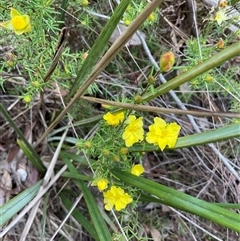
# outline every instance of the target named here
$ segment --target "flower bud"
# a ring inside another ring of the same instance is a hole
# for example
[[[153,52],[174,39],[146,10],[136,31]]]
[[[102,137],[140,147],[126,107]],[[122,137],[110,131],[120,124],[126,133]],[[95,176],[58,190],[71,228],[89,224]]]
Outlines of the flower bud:
[[[104,149],[102,151],[103,156],[107,157],[108,155],[109,157],[110,152],[108,151],[110,150]]]
[[[15,62],[11,60],[9,60],[6,62],[8,67],[14,67],[15,66]]]
[[[119,156],[115,155],[114,154],[113,159],[115,162],[119,162],[120,160]]]
[[[224,47],[224,42],[222,38],[221,37],[217,44],[217,47],[220,49]]]
[[[151,22],[153,22],[155,19],[155,17],[153,13],[152,13],[148,16],[148,20]]]
[[[127,18],[124,22],[125,25],[128,26],[130,25],[131,21],[128,19]]]
[[[120,154],[125,155],[127,155],[129,151],[127,147],[122,147],[120,150]]]
[[[147,78],[148,85],[149,84],[154,84],[156,81],[155,77],[151,75],[150,74]]]
[[[167,72],[171,70],[175,62],[175,57],[173,53],[174,52],[167,52],[161,56],[160,61],[160,68],[162,72]]]
[[[207,82],[211,82],[215,79],[210,75],[207,75],[206,77],[205,75],[205,81]]]
[[[89,5],[89,4],[88,0],[82,0],[81,4],[83,5],[81,6],[85,6],[85,7]]]
[[[225,0],[221,0],[219,3],[219,7],[222,8],[224,8],[228,6],[227,1]]]
[[[90,141],[86,141],[84,144],[84,146],[86,149],[90,149],[92,147],[92,143]]]
[[[142,96],[138,95],[137,94],[134,98],[134,103],[136,104],[140,104],[142,101]]]
[[[12,67],[16,65],[17,58],[18,57],[10,52],[7,52],[5,58],[6,58],[6,62],[9,67]]]
[[[106,109],[110,109],[112,107],[109,105],[105,104],[101,104],[101,108]]]
[[[40,88],[41,84],[38,80],[36,80],[32,82],[33,87],[38,88]]]
[[[87,59],[88,55],[88,53],[86,51],[85,53],[83,53],[82,57],[84,58],[82,59]]]
[[[28,94],[27,94],[23,97],[23,101],[27,104],[29,104],[32,100],[32,96]]]

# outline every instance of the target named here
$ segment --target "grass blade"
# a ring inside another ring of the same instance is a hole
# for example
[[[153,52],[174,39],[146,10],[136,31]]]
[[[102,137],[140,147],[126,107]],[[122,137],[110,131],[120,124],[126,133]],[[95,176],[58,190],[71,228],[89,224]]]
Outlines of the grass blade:
[[[106,48],[107,44],[108,41],[116,27],[123,15],[128,5],[130,4],[131,0],[123,0],[118,6],[109,20],[106,24],[102,31],[97,39],[89,52],[87,59],[84,62],[81,69],[80,69],[67,97],[68,100],[74,95],[79,87],[90,73],[95,65],[99,59],[100,56]]]
[[[130,173],[121,171],[117,169],[112,170],[112,172],[116,177],[129,184],[138,188],[143,191],[151,194],[159,198],[160,202],[164,204],[193,214],[204,218],[235,231],[240,232],[240,224],[239,226],[240,215],[236,213],[232,212],[212,203],[207,202],[191,196],[173,189],[152,181],[146,179],[142,177],[135,176]]]
[[[83,181],[77,180],[75,180],[75,182],[83,193],[84,198],[86,202],[89,212],[93,222],[93,224],[97,233],[98,237],[100,241],[110,241],[112,240],[107,226],[101,214],[94,198],[90,190]],[[64,160],[68,167],[70,171],[71,172],[77,174],[78,172],[72,163],[66,158],[64,158]]]
[[[0,226],[1,226],[15,215],[24,207],[30,202],[37,193],[41,185],[42,181],[40,181],[35,184],[22,192],[8,202],[4,204],[4,205],[0,207]]]
[[[232,139],[233,138],[240,137],[240,131],[239,133],[240,127],[240,123],[236,123],[231,125],[225,126],[218,129],[211,130],[203,132],[178,138],[176,145],[173,149],[177,149],[196,146],[198,145],[202,145],[215,142]],[[146,144],[142,145],[136,145],[128,149],[131,151],[148,151],[146,152],[153,151],[159,151],[159,147],[149,144]]]
[[[95,240],[99,240],[97,235],[96,231],[92,225],[78,209],[75,209],[72,213],[72,215],[86,230],[91,236]],[[63,193],[60,193],[60,197],[64,206],[69,210],[70,210],[73,204]]]
[[[31,153],[32,161],[34,158],[35,162],[36,166],[35,166],[40,173],[43,173],[45,171],[45,167],[43,163],[38,155],[35,151],[33,147],[28,142],[23,134],[9,115],[1,103],[0,106],[0,110],[5,118],[15,131],[19,137],[20,137],[24,144],[26,148],[24,149],[29,151],[28,152],[30,155]]]

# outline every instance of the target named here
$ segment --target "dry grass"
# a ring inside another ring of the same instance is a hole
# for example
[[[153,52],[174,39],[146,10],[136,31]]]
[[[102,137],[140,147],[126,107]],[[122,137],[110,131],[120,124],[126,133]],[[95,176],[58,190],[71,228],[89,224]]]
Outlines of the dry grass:
[[[240,187],[236,179],[223,164],[220,159],[209,146],[200,146],[191,148],[161,153],[145,153],[143,160],[146,172],[145,176],[152,180],[210,202],[240,203]],[[150,203],[142,203],[138,209],[139,222],[138,227],[134,229],[140,237],[148,237],[148,240],[181,241],[199,240],[203,241],[214,240],[237,240],[239,236],[235,233],[198,217],[161,205],[154,205]],[[141,46],[126,48],[96,81],[102,93],[101,96],[115,100],[118,95],[132,96],[140,85],[142,73],[149,74],[150,69],[146,54]],[[165,19],[161,16],[158,24],[146,31],[148,39],[158,39],[158,42],[151,43],[151,48],[155,51],[153,55],[158,60],[159,53],[172,48],[178,55],[181,63],[181,51],[184,51],[184,44],[187,38],[194,35],[194,29],[187,17],[190,10],[185,1],[179,0],[174,2],[166,1],[163,6],[163,12]],[[50,240],[68,213],[58,196],[58,190],[65,186],[65,193],[74,201],[79,196],[77,207],[88,217],[87,209],[81,194],[72,181],[60,178],[45,195],[40,204],[26,240],[32,241],[37,240],[43,235],[44,240]],[[16,79],[16,73],[9,73],[4,75],[7,80],[4,86],[6,92],[0,91],[0,99],[28,140],[33,143],[39,138],[51,119],[53,111],[61,105],[57,97],[53,99],[49,98],[45,104],[46,108],[39,112],[37,106],[39,99],[35,99],[31,108],[26,108],[14,93],[14,87]],[[6,121],[0,115],[0,147],[1,165],[23,165],[31,171],[27,161],[23,156],[16,143],[16,135]],[[217,94],[191,92],[190,96],[185,104],[192,109],[209,109],[209,104],[221,111],[229,110],[229,98]],[[53,240],[93,240],[71,215]],[[230,140],[215,144],[217,150],[227,158],[232,161],[231,165],[240,173],[239,140]],[[70,46],[74,51],[85,48],[87,41],[93,42],[95,37],[90,37],[80,30],[75,20],[68,16],[68,20],[72,27]],[[202,131],[223,125],[229,120],[224,118],[196,118],[195,120]],[[182,127],[181,135],[187,135],[195,132],[189,120],[184,116],[173,115],[162,115],[165,119],[178,121]],[[4,240],[9,241],[19,240],[28,217],[28,213],[8,233]],[[171,96],[167,94],[153,101],[152,105],[162,107],[177,107]],[[52,157],[55,150],[45,142],[36,150],[46,162]],[[14,179],[13,171],[9,169],[12,180],[12,189],[5,193],[5,198],[13,197],[17,192],[27,187],[29,183],[17,190],[15,185],[20,185],[19,180]],[[84,107],[89,109],[82,111],[88,113],[93,111],[102,113],[97,107],[85,103]],[[93,129],[75,129],[81,137],[88,136]],[[55,168],[59,170],[64,164],[59,160]],[[80,37],[85,40],[76,46],[75,42]],[[109,225],[116,228],[116,222],[112,219]],[[199,4],[199,9],[206,14],[206,10]],[[69,131],[68,136],[74,135],[74,131]],[[98,204],[102,206],[102,201],[99,197]],[[146,118],[151,118],[151,114],[147,114]],[[58,127],[66,125],[64,121]],[[87,168],[84,172],[91,174]],[[115,68],[119,68],[117,72],[113,72]],[[138,67],[133,60],[138,61]],[[97,191],[92,187],[93,192]],[[199,26],[203,26],[200,21]],[[42,226],[45,221],[44,229]]]

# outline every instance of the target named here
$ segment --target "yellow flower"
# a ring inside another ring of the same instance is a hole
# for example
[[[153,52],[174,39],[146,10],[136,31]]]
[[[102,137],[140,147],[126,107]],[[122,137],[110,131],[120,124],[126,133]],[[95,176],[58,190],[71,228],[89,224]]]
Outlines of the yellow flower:
[[[106,189],[108,185],[108,180],[105,178],[100,178],[96,180],[95,179],[92,183],[92,186],[97,186],[100,192],[101,191],[102,191]]]
[[[122,135],[123,140],[125,140],[125,145],[128,147],[132,146],[135,143],[139,141],[142,141],[144,137],[143,123],[142,119],[144,119],[141,117],[137,118],[133,115],[130,115],[127,120],[128,124],[125,129],[123,134]]]
[[[169,148],[173,148],[175,146],[181,127],[176,123],[172,123],[168,124],[162,119],[158,117],[155,117],[154,120],[154,124],[150,125],[149,127],[149,131],[146,136],[146,141],[149,143],[156,145],[158,145],[162,152],[167,145]]]
[[[141,164],[137,164],[135,165],[131,168],[131,172],[133,175],[140,176],[144,171],[144,169],[142,165]]]
[[[29,32],[31,29],[30,21],[30,17],[27,15],[21,15],[16,9],[12,8],[11,8],[10,12],[11,20],[4,22],[0,23],[0,27],[1,26],[9,30],[13,30],[17,35],[20,35],[26,32]]]
[[[107,124],[112,126],[116,126],[119,125],[120,121],[121,123],[124,118],[124,114],[123,112],[117,113],[115,113],[113,114],[109,112],[103,116],[103,119],[106,120]]]
[[[220,10],[216,13],[215,17],[210,20],[217,21],[218,24],[221,25],[223,21],[227,20],[228,18],[226,15],[226,9],[222,9]]]
[[[127,205],[133,201],[132,197],[127,193],[125,193],[123,189],[119,187],[113,186],[112,185],[111,189],[106,192],[103,193],[104,197],[104,199],[105,209],[109,211],[115,206],[115,208],[118,212],[119,211],[126,208]]]

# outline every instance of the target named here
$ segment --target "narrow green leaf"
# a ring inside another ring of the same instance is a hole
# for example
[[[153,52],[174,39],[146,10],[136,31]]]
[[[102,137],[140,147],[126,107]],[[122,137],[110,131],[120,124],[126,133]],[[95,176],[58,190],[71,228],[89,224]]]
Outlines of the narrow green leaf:
[[[72,211],[72,216],[82,225],[91,236],[94,240],[99,240],[97,235],[96,231],[93,226],[78,209],[75,208],[73,212]],[[61,199],[62,202],[67,209],[70,210],[73,205],[73,203],[61,192],[59,195]]]
[[[228,125],[217,129],[205,131],[205,132],[195,134],[184,137],[179,138],[176,144],[175,148],[182,148],[189,147],[211,143],[214,143],[219,141],[228,140],[233,138],[240,137],[240,123],[235,123],[237,124]]]
[[[39,241],[43,241],[45,240],[46,230],[45,228],[46,226],[48,215],[47,211],[49,202],[50,192],[46,193],[46,194],[44,198],[44,202],[42,211],[43,213],[41,223],[41,240]]]
[[[115,10],[113,14],[109,20],[106,24],[89,52],[87,58],[84,62],[73,84],[67,97],[68,101],[75,93],[79,87],[90,73],[93,68],[99,59],[100,55],[102,54],[106,47],[108,41],[111,36],[117,25],[121,19],[127,7],[131,2],[131,0],[122,0]]]
[[[70,172],[65,172],[60,176],[64,177],[76,179],[81,180],[87,181],[91,181],[94,179],[92,178],[91,177],[79,174]]]
[[[214,203],[214,204],[223,208],[230,209],[240,209],[240,204],[230,203]]]
[[[38,192],[41,185],[42,181],[38,181],[37,183],[30,187],[25,190],[0,207],[0,227],[6,222],[12,218],[15,215],[24,207],[30,202],[37,193]]]
[[[60,21],[59,28],[62,28],[64,26],[65,18],[65,13],[67,12],[67,8],[69,0],[62,0],[61,3],[60,14],[59,23]]]
[[[86,160],[86,157],[82,155],[79,155],[74,153],[63,151],[62,152],[61,150],[60,155],[65,161],[65,158],[70,159],[81,164],[81,165],[88,166],[89,166],[89,161],[91,165],[93,162],[94,164],[95,160],[90,160],[92,159]],[[77,139],[76,137],[74,144],[75,142],[76,144]]]
[[[36,164],[37,162],[37,166],[36,167],[40,173],[44,173],[45,169],[46,169],[40,158],[33,148],[26,139],[22,132],[21,131],[17,126],[10,116],[1,103],[0,104],[0,111],[1,111],[3,115],[15,131],[17,134],[21,139],[26,147],[25,150],[28,149],[28,152],[32,154],[31,155],[35,161]]]
[[[148,194],[143,193],[139,198],[140,201],[147,202],[152,202],[163,203],[157,198],[152,196],[146,195]],[[226,209],[240,209],[240,204],[230,203],[211,203],[217,206],[219,206]]]
[[[95,115],[91,117],[83,119],[79,121],[75,121],[75,122],[71,124],[73,125],[65,125],[62,127],[55,129],[49,134],[48,141],[48,142],[52,140],[49,140],[50,137],[52,136],[56,136],[57,133],[62,132],[69,128],[82,126],[85,125],[89,125],[89,124],[97,122],[102,119],[103,114],[98,114],[100,115]]]
[[[112,239],[106,224],[101,214],[94,198],[92,194],[89,189],[84,182],[79,180],[75,180],[75,182],[78,186],[82,192],[85,200],[95,228],[98,235],[100,241],[111,241]],[[77,174],[78,172],[74,166],[68,159],[63,157],[64,161],[67,165],[70,171],[70,172],[75,173]]]
[[[25,144],[25,143],[18,139],[17,142],[20,147],[26,156],[29,160],[34,166],[35,168],[36,166],[36,169],[40,171],[40,169],[43,173],[44,170],[42,166],[42,162],[40,158],[40,162],[39,160],[35,158],[35,154],[34,156],[30,149],[28,149],[28,148]]]
[[[135,176],[130,173],[122,171],[118,169],[115,169],[111,171],[116,177],[130,185],[134,186],[145,192],[149,193],[159,198],[160,202],[164,204],[193,214],[207,219],[235,231],[240,232],[240,227],[239,223],[240,219],[240,215],[236,213],[230,211],[216,205],[199,199],[165,186],[152,181],[146,179],[142,177]]]

